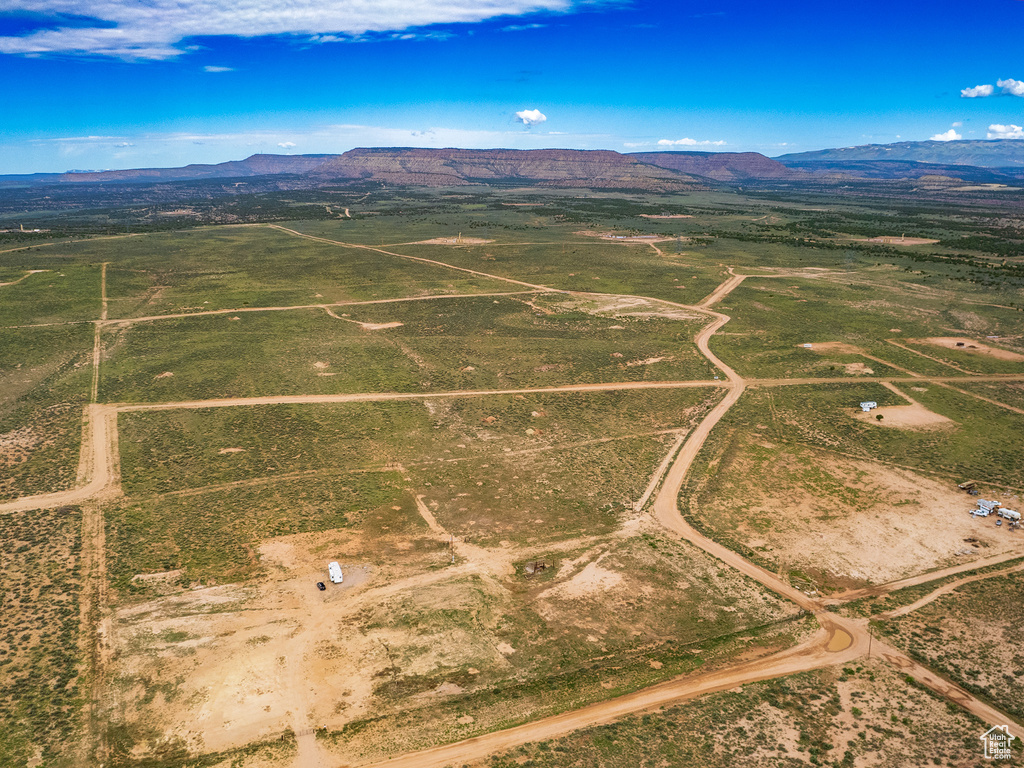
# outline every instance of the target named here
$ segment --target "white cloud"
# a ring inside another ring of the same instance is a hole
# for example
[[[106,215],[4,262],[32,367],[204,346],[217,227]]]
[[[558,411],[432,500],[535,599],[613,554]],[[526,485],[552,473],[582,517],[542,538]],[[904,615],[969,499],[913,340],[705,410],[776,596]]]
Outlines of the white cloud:
[[[961,98],[981,98],[991,96],[994,91],[994,86],[990,84],[983,84],[961,90]]]
[[[949,130],[943,133],[937,134],[930,137],[929,141],[939,141],[943,142],[950,141],[957,141],[962,140],[962,135],[957,133],[954,128],[950,128]]]
[[[545,122],[548,117],[535,108],[531,110],[524,110],[516,112],[515,115],[518,121],[529,127]]]
[[[988,128],[987,139],[1024,139],[1024,127],[1013,125],[992,124]]]
[[[712,141],[710,140],[697,140],[690,138],[681,138],[683,139],[673,140],[662,139],[657,142],[659,146],[665,147],[674,146],[723,146],[727,143],[723,140]]]
[[[1001,79],[997,81],[997,86],[1002,89],[1002,94],[1023,97],[1024,97],[1024,81],[1021,81],[1013,79]]]
[[[368,33],[394,32],[437,24],[472,23],[503,16],[517,16],[537,12],[569,12],[577,5],[593,5],[585,0],[371,0],[290,0],[281,3],[270,0],[148,0],[144,2],[126,2],[122,0],[0,0],[0,11],[53,16],[67,14],[98,19],[101,23],[94,27],[39,29],[20,35],[0,36],[0,53],[34,55],[58,52],[105,55],[129,59],[171,59],[188,49],[181,41],[197,36],[225,36],[254,37],[270,35],[305,35],[321,41],[332,35],[352,40]]]
[[[955,128],[959,128],[963,126],[963,122],[961,121],[957,121],[953,123],[952,122],[952,127]]]
[[[511,25],[502,28],[502,31],[507,32],[527,31],[529,30],[545,28],[548,25],[537,23],[529,23],[531,24]]]
[[[288,141],[283,142],[278,142],[277,146],[284,149],[289,149],[293,148],[297,146],[294,142]]]
[[[204,71],[208,73],[220,73],[231,72],[235,69],[231,67],[208,65],[204,67]]]

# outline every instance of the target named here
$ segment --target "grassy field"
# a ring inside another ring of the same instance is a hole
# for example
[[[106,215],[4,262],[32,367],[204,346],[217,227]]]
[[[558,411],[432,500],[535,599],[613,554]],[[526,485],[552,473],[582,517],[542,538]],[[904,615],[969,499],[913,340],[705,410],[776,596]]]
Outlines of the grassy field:
[[[91,371],[89,366],[92,347],[92,328],[85,324],[54,327],[0,330],[0,500],[71,487],[76,477],[82,422],[82,410],[88,399]]]
[[[45,270],[13,285],[0,286],[0,327],[93,320],[99,318],[101,292],[100,279],[101,269],[99,264],[72,258],[55,247],[32,252],[29,258],[16,253],[0,257],[0,263],[17,255],[27,268]]]
[[[53,510],[37,510],[0,516],[0,644],[0,766],[9,767],[34,765],[61,766],[81,765],[85,754],[81,752],[83,734],[82,709],[86,692],[81,689],[82,662],[79,639],[81,572],[81,514],[78,508],[65,507]]]
[[[882,768],[917,768],[926,764],[964,766],[981,764],[981,747],[977,737],[989,726],[908,683],[885,665],[872,661],[745,686],[740,690],[713,694],[691,703],[583,731],[561,739],[530,744],[481,764],[494,768],[529,766],[540,768],[654,768],[670,765],[676,768],[787,768],[808,765],[854,766],[870,765]]]
[[[917,292],[887,280],[888,271],[856,272],[857,279],[831,281],[790,278],[763,279],[749,278],[716,308],[733,318],[711,342],[712,349],[743,375],[760,377],[849,376],[848,365],[856,362],[871,368],[876,375],[904,375],[892,367],[857,354],[857,350],[922,375],[959,375],[959,371],[923,355],[948,361],[979,373],[1021,373],[1024,365],[981,355],[969,355],[910,340],[944,336],[981,337],[1020,327],[1019,313],[985,307],[949,309],[955,298],[946,291]],[[917,354],[886,342],[887,338],[924,354]],[[821,343],[842,343],[843,347],[825,350]],[[818,347],[805,350],[806,342]]]
[[[426,497],[441,524],[477,543],[492,545],[503,539],[536,543],[607,532],[616,525],[626,505],[638,497],[675,436],[661,431],[688,427],[710,406],[715,395],[695,390],[595,393],[372,404],[276,406],[126,414],[121,417],[122,474],[127,499],[107,512],[114,584],[124,589],[135,574],[182,568],[182,582],[249,579],[261,572],[253,552],[263,538],[351,525],[369,510],[391,504],[411,505],[410,485]],[[404,476],[387,470],[404,465]]]
[[[343,301],[381,299],[429,294],[490,292],[508,290],[508,284],[370,251],[319,243],[267,227],[209,228],[78,243],[61,247],[77,262],[108,262],[109,317],[118,318],[253,306],[286,306]],[[93,295],[98,309],[99,287]]]
[[[884,637],[914,657],[1019,719],[1024,717],[1024,656],[1019,645],[1019,634],[1024,618],[1024,610],[1016,597],[1024,583],[1024,577],[1016,573],[966,584],[907,615],[879,623]]]
[[[104,330],[104,363],[101,373],[101,399],[118,403],[263,395],[393,391],[441,391],[463,389],[502,389],[613,381],[711,379],[714,371],[691,342],[705,320],[652,316],[661,306],[631,308],[644,315],[603,316],[547,302],[526,303],[530,296],[450,300],[335,308],[340,319],[318,309],[174,319]],[[356,323],[401,323],[400,327],[365,329]]]
[[[131,582],[134,575],[181,569],[180,584],[209,584],[250,579],[262,574],[256,548],[264,538],[347,526],[369,511],[396,502],[415,510],[394,474],[357,474],[326,478],[306,477],[269,484],[136,501],[126,500],[110,507],[106,515],[110,565],[108,569],[113,586],[127,594],[145,593],[145,586]]]
[[[717,389],[696,389],[569,393],[433,399],[375,403],[263,406],[125,413],[119,419],[123,486],[128,496],[140,496],[300,472],[378,469],[396,461],[428,472],[458,461],[479,461],[538,450],[567,449],[586,441],[641,435],[686,427],[721,396]]]

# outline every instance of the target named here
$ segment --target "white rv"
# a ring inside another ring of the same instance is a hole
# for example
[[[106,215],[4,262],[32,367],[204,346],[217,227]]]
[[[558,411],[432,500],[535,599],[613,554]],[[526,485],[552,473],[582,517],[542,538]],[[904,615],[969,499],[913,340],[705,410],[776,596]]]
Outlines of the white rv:
[[[332,583],[339,584],[343,582],[343,575],[341,567],[339,563],[335,561],[329,562],[329,578]]]
[[[1021,521],[1021,515],[1019,512],[1003,508],[1002,508],[996,513],[1000,516],[1008,520],[1013,521]]]

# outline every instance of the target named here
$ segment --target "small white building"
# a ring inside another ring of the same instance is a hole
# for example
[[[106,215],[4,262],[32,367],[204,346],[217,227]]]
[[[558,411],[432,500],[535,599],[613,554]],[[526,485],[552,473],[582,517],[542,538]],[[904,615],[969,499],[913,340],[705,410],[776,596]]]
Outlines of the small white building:
[[[329,562],[329,577],[331,582],[334,583],[339,584],[343,582],[343,575],[341,567],[339,563],[335,561]]]
[[[861,406],[863,412],[868,412],[873,409],[878,407],[877,402],[873,401],[865,401],[860,403],[860,408]]]
[[[809,349],[813,348],[811,343],[806,343],[802,345],[803,347],[804,348]]]
[[[978,508],[985,510],[987,512],[992,512],[997,510],[1001,505],[999,501],[994,501],[979,499],[977,503]]]

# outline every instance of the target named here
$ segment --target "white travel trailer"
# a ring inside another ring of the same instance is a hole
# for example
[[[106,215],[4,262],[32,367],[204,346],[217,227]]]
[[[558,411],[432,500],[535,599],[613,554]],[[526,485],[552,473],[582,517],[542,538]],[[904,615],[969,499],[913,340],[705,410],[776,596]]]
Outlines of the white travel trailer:
[[[339,584],[343,582],[343,575],[341,567],[339,563],[335,561],[329,562],[329,577],[331,582],[334,583]]]
[[[1008,520],[1017,522],[1021,520],[1021,515],[1019,512],[1003,508],[998,511],[997,514],[1002,517]]]

